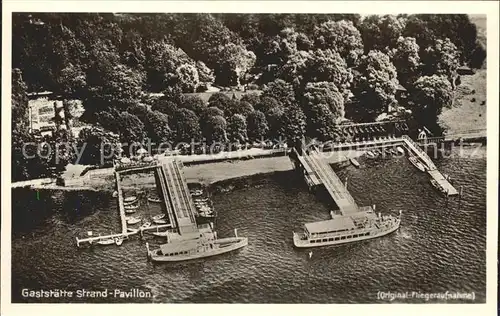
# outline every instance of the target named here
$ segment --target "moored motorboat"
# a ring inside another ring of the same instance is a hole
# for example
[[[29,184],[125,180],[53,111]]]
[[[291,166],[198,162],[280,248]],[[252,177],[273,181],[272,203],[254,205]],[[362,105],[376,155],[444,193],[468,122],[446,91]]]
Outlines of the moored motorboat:
[[[236,250],[248,245],[248,238],[244,237],[238,237],[235,231],[235,237],[224,238],[220,239],[202,237],[194,239],[174,241],[161,245],[159,249],[152,250],[148,249],[150,244],[146,243],[148,257],[153,261],[158,262],[175,262],[184,261],[208,257],[225,253]]]
[[[125,209],[125,213],[128,214],[132,214],[136,212],[136,209]]]
[[[401,154],[404,154],[405,152],[403,148],[399,146],[395,149]]]
[[[138,208],[139,206],[139,204],[135,204],[137,205],[124,205],[124,209],[127,210],[134,210]]]
[[[375,158],[375,156],[373,152],[371,151],[367,151],[366,154],[367,157],[370,158]]]
[[[421,163],[417,157],[413,156],[412,156],[407,159],[414,165],[412,166],[414,166],[422,172],[426,172],[427,171],[427,167],[422,163]]]

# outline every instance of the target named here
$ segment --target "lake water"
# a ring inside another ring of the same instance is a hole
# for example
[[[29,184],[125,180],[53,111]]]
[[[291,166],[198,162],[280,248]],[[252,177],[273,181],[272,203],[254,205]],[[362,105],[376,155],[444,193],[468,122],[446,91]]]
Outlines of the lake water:
[[[420,172],[405,159],[368,160],[361,158],[361,168],[348,167],[337,172],[341,179],[348,178],[348,188],[360,206],[376,204],[378,211],[387,214],[393,209],[403,209],[402,224],[397,232],[377,239],[351,244],[313,249],[312,259],[308,251],[293,248],[292,231],[300,231],[302,223],[329,218],[330,207],[327,199],[309,192],[300,176],[293,171],[254,177],[245,181],[231,182],[232,191],[214,193],[213,200],[219,215],[216,225],[219,237],[233,236],[233,228],[238,228],[238,235],[249,237],[249,245],[236,252],[197,261],[172,264],[155,264],[146,259],[145,241],[135,237],[120,246],[76,248],[75,236],[84,237],[88,230],[101,233],[118,232],[120,227],[116,201],[109,193],[81,192],[36,192],[28,190],[13,191],[12,302],[134,302],[217,303],[228,302],[251,303],[380,303],[388,301],[377,300],[378,291],[411,291],[432,293],[449,291],[474,292],[476,303],[485,301],[486,272],[486,149],[482,148],[474,159],[469,157],[472,152],[437,161],[438,168],[451,176],[455,184],[464,188],[463,199],[453,198],[448,203],[433,189],[426,174]],[[105,289],[140,289],[152,293],[152,298],[93,298],[39,299],[22,297],[21,292],[23,288],[32,289],[100,290]],[[425,302],[421,299],[397,300],[393,302]],[[214,187],[215,191],[228,186],[230,182]]]

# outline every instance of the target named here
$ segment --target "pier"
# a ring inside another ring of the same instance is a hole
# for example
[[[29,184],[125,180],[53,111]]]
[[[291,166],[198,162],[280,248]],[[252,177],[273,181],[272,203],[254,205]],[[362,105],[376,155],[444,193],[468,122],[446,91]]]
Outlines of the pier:
[[[197,224],[195,218],[196,209],[186,181],[181,172],[181,163],[174,159],[168,159],[161,164],[161,178],[164,177],[162,183],[167,184],[161,186],[163,196],[168,197],[172,208],[171,216],[176,218],[171,223],[178,229],[180,235],[198,232]],[[166,197],[164,203],[168,204]]]
[[[342,182],[317,150],[313,149],[308,152],[301,155],[293,148],[291,155],[292,160],[303,172],[306,182],[310,188],[323,185],[332,197],[342,213],[349,213],[358,208],[352,197]],[[369,150],[381,148],[392,148],[398,146],[402,146],[410,153],[416,157],[426,166],[428,175],[450,196],[458,195],[459,193],[442,173],[437,168],[432,160],[425,151],[421,149],[421,145],[412,140],[409,136],[404,135],[401,137],[382,137],[378,139],[351,142],[335,143],[330,146],[330,151],[355,150]]]
[[[323,185],[334,201],[342,215],[347,215],[359,212],[359,208],[354,199],[348,191],[345,185],[338,177],[329,165],[321,156],[319,152],[314,149],[309,152],[302,155],[299,155],[297,151],[293,148],[293,157],[297,157],[299,162],[298,164],[306,171],[306,175],[317,180],[313,184],[317,183]]]

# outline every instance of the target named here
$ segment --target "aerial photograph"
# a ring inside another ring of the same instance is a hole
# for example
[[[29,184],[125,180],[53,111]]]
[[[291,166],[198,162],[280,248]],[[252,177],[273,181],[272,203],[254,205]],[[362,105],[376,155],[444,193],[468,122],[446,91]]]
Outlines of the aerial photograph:
[[[11,120],[11,288],[11,303],[306,303],[341,304],[486,303],[486,289],[487,41],[486,15],[442,14],[177,13],[13,12],[12,19]]]

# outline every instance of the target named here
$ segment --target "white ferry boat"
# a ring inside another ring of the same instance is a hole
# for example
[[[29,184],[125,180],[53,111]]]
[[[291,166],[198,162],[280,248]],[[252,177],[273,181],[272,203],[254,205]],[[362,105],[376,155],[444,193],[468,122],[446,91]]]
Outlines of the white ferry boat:
[[[173,262],[184,261],[208,257],[225,253],[236,250],[248,245],[248,238],[244,237],[238,237],[235,229],[235,237],[224,238],[218,239],[215,233],[210,234],[204,233],[196,233],[196,238],[195,236],[179,239],[181,240],[173,240],[168,243],[161,245],[159,249],[151,250],[150,251],[148,242],[146,245],[148,256],[152,261],[161,262]]]
[[[301,248],[334,245],[370,239],[383,236],[393,232],[399,228],[401,220],[401,210],[398,216],[375,214],[372,207],[368,206],[366,207],[360,207],[360,211],[349,215],[332,215],[332,219],[324,221],[309,223],[304,224],[304,232],[300,233],[293,232],[293,239],[295,247]]]

